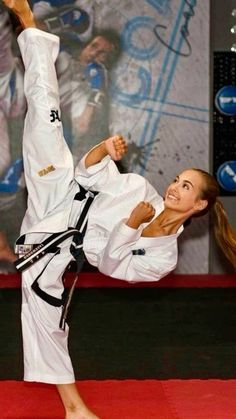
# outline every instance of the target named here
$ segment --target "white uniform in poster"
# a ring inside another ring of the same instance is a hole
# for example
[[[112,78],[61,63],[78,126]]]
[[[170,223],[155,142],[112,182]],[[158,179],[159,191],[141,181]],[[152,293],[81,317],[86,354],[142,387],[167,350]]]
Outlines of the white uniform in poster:
[[[22,225],[21,233],[26,235],[26,243],[39,243],[52,233],[66,230],[68,227],[75,226],[84,202],[73,200],[79,189],[79,183],[86,188],[101,191],[95,199],[90,209],[88,226],[84,242],[84,250],[88,260],[102,272],[111,276],[132,282],[158,280],[175,268],[177,261],[177,238],[183,227],[175,235],[153,238],[141,237],[143,226],[137,230],[128,227],[125,222],[131,211],[140,201],[149,201],[155,208],[158,215],[163,209],[163,200],[149,183],[142,176],[131,174],[120,175],[110,156],[86,170],[83,159],[74,171],[72,156],[63,137],[60,117],[58,87],[54,65],[59,49],[59,37],[31,28],[23,31],[17,39],[20,47],[25,67],[25,93],[28,105],[23,138],[23,151],[25,175],[28,192],[28,206]],[[55,297],[60,298],[63,291],[62,275],[67,265],[72,258],[70,251],[71,238],[60,244],[60,254],[53,256],[49,254],[23,272],[22,279],[23,298],[22,311],[22,320],[24,351],[25,380],[60,384],[74,382],[74,374],[67,348],[68,334],[68,325],[65,330],[58,329],[62,308],[52,306],[36,295],[30,286],[40,273],[40,288]],[[144,249],[144,255],[134,255],[131,250]]]

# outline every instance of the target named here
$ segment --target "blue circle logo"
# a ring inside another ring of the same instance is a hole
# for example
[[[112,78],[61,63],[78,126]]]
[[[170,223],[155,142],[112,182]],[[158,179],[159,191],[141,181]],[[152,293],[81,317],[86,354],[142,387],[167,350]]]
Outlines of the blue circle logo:
[[[222,88],[221,88],[216,95],[215,100],[215,105],[218,110],[222,113],[226,115],[236,115],[236,86],[226,86]]]
[[[227,161],[220,166],[217,171],[217,180],[221,187],[227,191],[234,192],[236,191],[236,161]]]

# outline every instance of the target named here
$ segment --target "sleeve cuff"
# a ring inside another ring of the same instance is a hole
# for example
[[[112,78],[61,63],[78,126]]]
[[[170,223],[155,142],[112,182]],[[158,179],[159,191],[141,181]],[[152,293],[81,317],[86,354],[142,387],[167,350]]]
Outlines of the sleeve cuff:
[[[93,165],[88,168],[85,167],[85,160],[87,156],[88,152],[79,162],[77,165],[75,170],[75,174],[83,175],[89,177],[87,176],[93,175],[99,172],[107,166],[108,166],[111,160],[110,156],[108,155],[102,159],[99,163]]]
[[[141,235],[142,231],[142,227],[141,226],[137,229],[132,228],[125,224],[125,223],[127,219],[123,219],[117,228],[118,232],[122,235],[128,238],[132,241],[136,241]]]

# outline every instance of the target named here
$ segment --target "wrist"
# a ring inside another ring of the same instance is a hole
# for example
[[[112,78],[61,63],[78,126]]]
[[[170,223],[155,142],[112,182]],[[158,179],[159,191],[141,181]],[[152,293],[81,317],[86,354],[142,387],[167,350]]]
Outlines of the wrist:
[[[89,167],[101,162],[107,155],[108,154],[105,146],[104,141],[102,142],[89,151],[85,158],[84,165],[85,163],[85,168],[88,169]]]
[[[97,146],[99,147],[99,151],[101,158],[101,160],[108,155],[108,150],[107,152],[105,141],[103,141]]]
[[[137,230],[140,227],[141,223],[140,221],[132,217],[130,217],[126,222],[125,224],[129,227]]]

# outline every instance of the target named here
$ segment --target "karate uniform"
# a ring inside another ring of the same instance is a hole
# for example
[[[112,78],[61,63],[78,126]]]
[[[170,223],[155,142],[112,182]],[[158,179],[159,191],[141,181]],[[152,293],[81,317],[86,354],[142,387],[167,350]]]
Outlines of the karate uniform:
[[[92,175],[97,168],[91,167],[86,170],[83,158],[76,169],[76,178],[81,185],[92,190],[102,191],[95,199],[89,211],[88,225],[84,241],[84,251],[89,262],[93,265],[98,267],[99,271],[112,277],[122,279],[130,282],[155,281],[166,275],[176,267],[178,254],[177,245],[177,238],[183,229],[182,225],[176,234],[159,237],[141,237],[142,230],[148,223],[141,225],[137,230],[129,227],[125,223],[130,213],[137,204],[142,201],[150,202],[156,210],[156,215],[160,214],[164,208],[163,199],[144,177],[132,173],[124,174],[119,173],[114,162],[107,156],[108,165],[106,169],[106,179]],[[132,254],[139,249],[139,254]]]
[[[52,233],[63,231],[75,226],[84,205],[84,201],[77,201],[73,199],[80,190],[79,183],[86,188],[100,192],[96,197],[90,208],[88,226],[84,241],[84,250],[88,260],[102,272],[111,276],[132,282],[158,280],[173,269],[177,262],[177,237],[182,229],[177,234],[165,237],[149,238],[141,237],[143,226],[136,230],[125,225],[125,219],[139,202],[144,200],[152,203],[158,214],[163,210],[163,201],[152,186],[141,176],[133,174],[120,174],[110,157],[106,157],[98,164],[86,169],[84,163],[85,158],[81,160],[75,171],[71,154],[63,137],[59,106],[58,86],[54,64],[59,50],[59,37],[31,28],[23,31],[17,39],[25,66],[25,93],[28,105],[23,138],[23,152],[25,175],[28,192],[28,202],[27,209],[22,225],[21,234],[25,236],[25,243],[40,243]],[[60,253],[55,255],[48,254],[22,273],[22,323],[23,335],[25,380],[58,384],[74,382],[74,375],[67,346],[69,328],[59,329],[61,308],[52,306],[35,294],[30,286],[40,274],[39,283],[42,290],[60,299],[63,291],[62,274],[72,258],[70,251],[71,237],[60,245]],[[142,250],[143,255],[133,255],[132,250]]]

